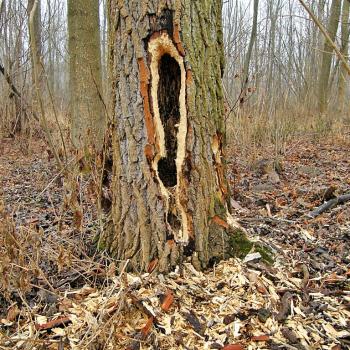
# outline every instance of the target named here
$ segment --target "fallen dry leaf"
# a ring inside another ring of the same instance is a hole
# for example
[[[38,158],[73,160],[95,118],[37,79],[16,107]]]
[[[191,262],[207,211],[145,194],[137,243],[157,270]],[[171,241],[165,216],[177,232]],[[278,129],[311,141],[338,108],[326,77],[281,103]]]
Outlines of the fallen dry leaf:
[[[158,263],[159,259],[157,259],[157,258],[153,260],[149,263],[147,271],[149,272],[147,273],[151,273],[154,270]]]
[[[20,312],[19,308],[18,308],[17,304],[13,304],[15,305],[10,306],[8,310],[7,315],[6,317],[7,321],[11,322],[15,321],[16,318]]]
[[[1,321],[0,343],[9,341],[8,349],[23,348],[28,340],[44,342],[49,349],[61,350],[65,347],[76,349],[86,349],[94,343],[103,345],[109,349],[145,350],[156,346],[160,349],[175,350],[180,348],[195,349],[267,349],[271,344],[264,344],[268,336],[272,346],[284,347],[283,342],[294,348],[339,350],[349,337],[350,299],[347,288],[349,276],[349,224],[350,202],[332,209],[315,219],[306,219],[307,212],[320,205],[319,188],[336,181],[340,192],[348,192],[350,161],[348,155],[349,144],[326,145],[324,138],[321,158],[312,143],[307,147],[290,147],[286,156],[284,172],[279,184],[275,184],[269,189],[267,179],[258,178],[238,159],[237,170],[240,174],[235,179],[235,206],[239,211],[239,222],[253,238],[260,241],[275,254],[275,261],[267,266],[262,259],[251,259],[249,254],[245,261],[234,259],[214,263],[213,268],[203,271],[195,270],[186,259],[182,266],[167,274],[157,272],[156,255],[151,259],[144,273],[134,273],[127,269],[120,276],[117,271],[118,262],[110,264],[90,256],[81,257],[92,238],[93,231],[85,230],[85,223],[90,227],[94,206],[94,187],[84,183],[91,197],[63,214],[56,205],[64,199],[55,181],[36,204],[24,205],[33,195],[37,196],[56,174],[37,153],[28,161],[17,153],[9,157],[15,146],[12,141],[4,154],[0,154],[0,176],[6,204],[0,203],[0,211],[16,212],[13,227],[24,225],[15,236],[23,247],[24,259],[10,258],[16,287],[18,281],[30,288],[28,282],[46,288],[45,276],[57,291],[57,298],[40,297],[42,306],[37,304],[36,287],[28,295],[29,308],[19,304],[20,317],[6,304],[2,304],[4,310]],[[74,224],[74,212],[77,208],[88,215],[83,219],[84,235],[76,234]],[[72,322],[35,332],[35,324],[50,326],[54,314],[57,319],[68,316]],[[31,266],[22,263],[39,256],[43,275],[31,277]],[[298,168],[303,166],[311,166],[322,170],[321,176],[299,176]],[[231,226],[230,219],[220,215],[210,221],[225,228],[227,223]],[[175,253],[177,242],[169,237],[165,248]],[[168,300],[168,306],[164,305],[169,289],[176,300]],[[294,297],[283,305],[283,296],[289,293]],[[59,258],[62,268],[56,275],[57,265],[51,266]],[[64,337],[64,342],[57,343],[57,336]],[[259,193],[251,190],[261,184]],[[36,232],[34,225],[42,227],[40,232]],[[276,315],[280,315],[282,323],[277,321]],[[34,229],[34,236],[27,234]],[[9,323],[7,316],[15,320]],[[0,218],[0,231],[3,223]]]
[[[287,292],[283,295],[283,296],[281,300],[279,313],[275,317],[277,321],[281,322],[285,320],[288,316],[290,312],[290,306],[293,296],[291,293]]]

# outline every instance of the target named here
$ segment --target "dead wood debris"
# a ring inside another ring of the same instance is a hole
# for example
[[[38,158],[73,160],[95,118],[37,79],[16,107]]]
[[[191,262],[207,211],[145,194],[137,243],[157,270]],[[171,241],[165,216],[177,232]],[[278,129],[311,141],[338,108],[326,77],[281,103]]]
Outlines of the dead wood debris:
[[[314,210],[309,213],[308,212],[308,217],[313,218],[314,218],[321,214],[327,210],[339,205],[343,204],[349,201],[350,201],[350,192],[349,194],[345,194],[331,199],[324,203],[320,206]]]
[[[311,292],[309,305],[304,305],[300,295],[305,285],[304,275],[299,278],[291,277],[282,261],[276,261],[274,269],[274,283],[265,272],[253,270],[238,259],[219,263],[211,272],[199,273],[186,263],[182,277],[176,271],[168,276],[144,274],[140,276],[124,273],[120,276],[114,277],[109,285],[99,289],[86,286],[58,299],[58,311],[49,321],[45,315],[35,315],[35,309],[23,311],[16,321],[1,320],[1,328],[8,331],[0,333],[0,343],[5,348],[19,349],[21,344],[35,340],[54,340],[61,339],[66,342],[65,349],[87,349],[90,343],[105,344],[107,349],[153,349],[156,345],[161,349],[252,349],[283,348],[284,344],[290,345],[286,348],[309,349],[329,349],[337,345],[345,344],[350,337],[349,327],[350,311],[348,306],[350,302],[350,291],[344,291],[344,295],[329,295],[320,288]],[[256,275],[264,286],[264,293],[260,292],[258,286],[252,280],[251,274]],[[288,291],[280,295],[280,290],[295,289],[295,294]],[[52,343],[52,349],[57,348],[57,343]]]

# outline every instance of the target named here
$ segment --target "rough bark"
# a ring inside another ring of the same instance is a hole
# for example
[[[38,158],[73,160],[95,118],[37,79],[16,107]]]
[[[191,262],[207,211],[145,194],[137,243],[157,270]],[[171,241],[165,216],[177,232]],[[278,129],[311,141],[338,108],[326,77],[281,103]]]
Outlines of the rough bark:
[[[168,1],[159,0],[137,1],[126,1],[110,0],[109,6],[112,42],[109,56],[113,61],[113,76],[111,80],[114,85],[112,109],[113,117],[113,176],[105,178],[104,185],[111,190],[110,220],[100,241],[101,247],[106,247],[114,257],[121,260],[130,259],[132,268],[145,271],[156,262],[159,271],[167,271],[184,259],[190,259],[197,268],[204,268],[217,259],[226,258],[233,252],[230,245],[232,219],[227,210],[229,193],[225,178],[225,168],[223,148],[225,138],[224,133],[222,76],[224,63],[221,15],[222,1],[205,0],[199,1],[186,0]]]
[[[328,94],[329,90],[328,87],[332,58],[333,47],[332,46],[327,39],[325,39],[322,56],[322,61],[320,73],[319,78],[319,91],[318,93],[319,109],[322,114],[326,110],[327,106]],[[328,23],[327,30],[330,38],[334,43],[337,31],[340,13],[341,5],[341,0],[333,0],[331,5],[329,22]]]
[[[75,147],[80,148],[93,145],[97,149],[102,148],[105,126],[105,114],[102,97],[101,58],[100,49],[99,22],[99,2],[95,0],[68,0],[68,47],[70,59],[69,74],[70,72],[70,92],[71,100],[70,102],[72,122],[71,133],[72,140]]]

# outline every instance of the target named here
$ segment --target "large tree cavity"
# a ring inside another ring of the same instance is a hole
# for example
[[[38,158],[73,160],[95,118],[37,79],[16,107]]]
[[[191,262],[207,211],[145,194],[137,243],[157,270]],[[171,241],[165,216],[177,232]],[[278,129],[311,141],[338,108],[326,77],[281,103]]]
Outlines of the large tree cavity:
[[[158,163],[158,174],[165,187],[171,187],[176,186],[177,182],[176,160],[177,152],[177,134],[180,117],[179,102],[179,97],[181,85],[181,72],[177,61],[168,54],[164,54],[160,60],[158,68],[159,79],[158,92],[158,104],[160,117],[164,131],[166,153],[166,157],[161,158]]]
[[[186,206],[186,198],[187,185],[183,178],[183,167],[186,155],[187,116],[186,97],[186,73],[183,58],[168,33],[163,32],[153,36],[148,42],[148,50],[150,57],[150,67],[151,75],[150,94],[154,120],[156,139],[156,153],[151,167],[156,171],[165,208],[165,221],[168,238],[186,244],[189,236],[188,223],[188,214]]]

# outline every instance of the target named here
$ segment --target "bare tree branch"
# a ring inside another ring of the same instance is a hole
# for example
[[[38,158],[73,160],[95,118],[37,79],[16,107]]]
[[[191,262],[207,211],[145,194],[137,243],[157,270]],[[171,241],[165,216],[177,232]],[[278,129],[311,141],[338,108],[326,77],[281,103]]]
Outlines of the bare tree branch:
[[[4,75],[5,79],[10,87],[12,92],[15,96],[23,101],[22,97],[20,93],[16,87],[13,83],[11,78],[10,76],[5,70],[4,66],[3,66],[0,61],[0,72]],[[33,110],[32,114],[33,118],[37,121],[39,121],[39,119],[35,112]],[[24,113],[28,118],[28,113],[26,113],[26,108],[22,107],[23,108],[25,113]]]
[[[311,18],[320,30],[328,42],[334,50],[339,58],[342,62],[348,74],[350,75],[350,67],[346,59],[332,39],[330,37],[327,31],[322,24],[313,13],[303,0],[299,0],[300,3],[305,9],[309,14]]]

